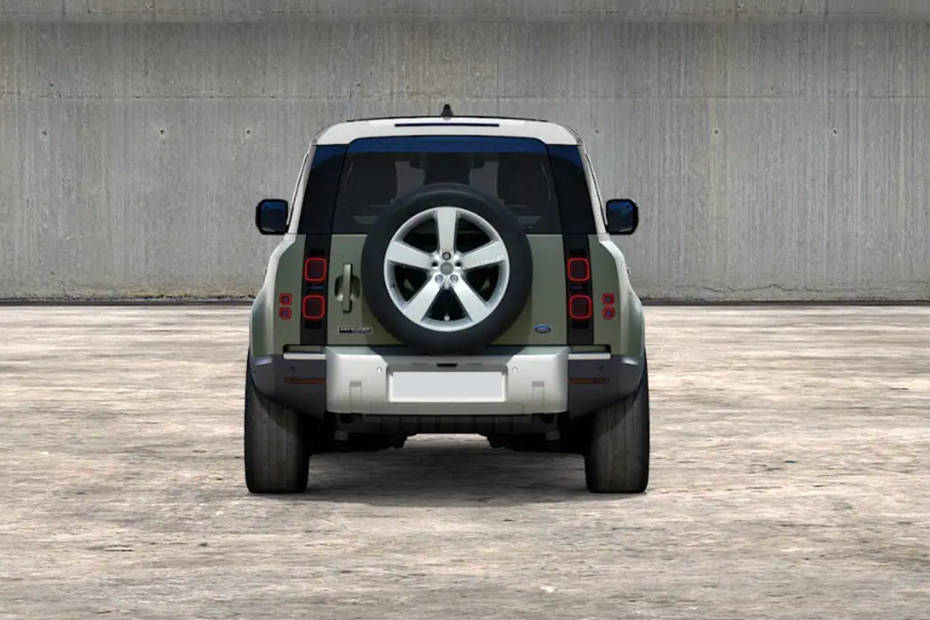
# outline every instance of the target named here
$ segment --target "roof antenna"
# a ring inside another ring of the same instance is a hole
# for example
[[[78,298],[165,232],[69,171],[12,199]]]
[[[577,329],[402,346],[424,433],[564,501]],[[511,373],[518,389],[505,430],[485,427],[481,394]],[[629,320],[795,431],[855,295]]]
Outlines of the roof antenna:
[[[442,118],[447,120],[451,118],[453,114],[451,107],[447,102],[443,107],[441,114]]]

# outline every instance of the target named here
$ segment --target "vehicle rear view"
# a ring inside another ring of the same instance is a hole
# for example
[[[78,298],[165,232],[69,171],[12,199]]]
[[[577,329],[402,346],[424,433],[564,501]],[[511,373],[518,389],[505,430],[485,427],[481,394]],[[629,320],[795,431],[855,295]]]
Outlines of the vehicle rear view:
[[[631,200],[612,200],[603,208],[579,138],[560,125],[539,121],[444,116],[356,121],[334,125],[317,136],[305,159],[291,206],[283,200],[262,200],[256,211],[256,224],[263,233],[284,235],[269,262],[263,287],[253,302],[245,406],[245,461],[247,485],[252,492],[301,492],[307,484],[308,459],[313,453],[401,447],[407,437],[419,433],[480,433],[495,447],[583,453],[589,490],[604,492],[641,492],[648,481],[648,385],[641,304],[629,284],[625,261],[609,234],[632,234],[639,218]]]

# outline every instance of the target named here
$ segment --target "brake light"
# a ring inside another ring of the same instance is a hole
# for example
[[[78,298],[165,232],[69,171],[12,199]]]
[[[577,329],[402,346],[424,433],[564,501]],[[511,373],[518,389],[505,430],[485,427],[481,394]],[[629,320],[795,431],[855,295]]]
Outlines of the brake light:
[[[318,321],[324,318],[326,313],[325,298],[323,294],[310,294],[303,297],[302,304],[302,315],[305,320],[314,321]]]
[[[590,263],[587,257],[574,257],[567,260],[567,274],[570,282],[580,283],[590,281]]]
[[[310,283],[320,283],[326,281],[327,269],[327,260],[323,257],[310,257],[305,260],[304,273],[304,279]]]
[[[569,297],[568,304],[568,309],[569,315],[572,320],[589,320],[592,316],[592,300],[590,296],[586,294],[577,294]]]
[[[565,277],[567,344],[583,346],[594,344],[594,323],[592,319],[594,310],[594,300],[593,279],[588,236],[580,234],[563,235],[563,249],[565,260]]]
[[[327,341],[327,320],[329,295],[328,290],[330,275],[329,265],[330,235],[309,234],[305,238],[305,243],[302,263],[298,263],[297,269],[301,270],[298,276],[301,280],[301,289],[294,292],[294,305],[293,316],[300,322],[300,345],[325,345]]]

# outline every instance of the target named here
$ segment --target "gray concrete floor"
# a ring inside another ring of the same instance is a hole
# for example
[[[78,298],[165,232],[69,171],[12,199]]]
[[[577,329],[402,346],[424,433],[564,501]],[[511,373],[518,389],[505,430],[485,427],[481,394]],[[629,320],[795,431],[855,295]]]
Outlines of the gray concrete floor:
[[[141,616],[466,617],[928,617],[930,604],[930,307],[648,307],[653,433],[652,480],[646,495],[630,497],[593,496],[585,492],[581,457],[492,451],[480,437],[418,436],[400,451],[312,457],[310,487],[302,497],[248,496],[242,480],[241,416],[247,309],[243,307],[1,307],[0,312],[0,491],[0,614],[15,616],[86,616],[100,614]]]

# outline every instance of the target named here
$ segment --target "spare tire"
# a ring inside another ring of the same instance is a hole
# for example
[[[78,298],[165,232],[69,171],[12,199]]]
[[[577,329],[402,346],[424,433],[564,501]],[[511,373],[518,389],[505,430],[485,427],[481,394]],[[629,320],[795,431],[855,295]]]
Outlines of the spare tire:
[[[529,244],[516,219],[500,202],[466,185],[458,184],[431,184],[418,189],[394,201],[389,209],[375,223],[364,244],[361,267],[362,289],[370,310],[395,337],[420,352],[439,354],[461,353],[481,348],[494,340],[510,326],[524,307],[531,287],[533,269]]]

